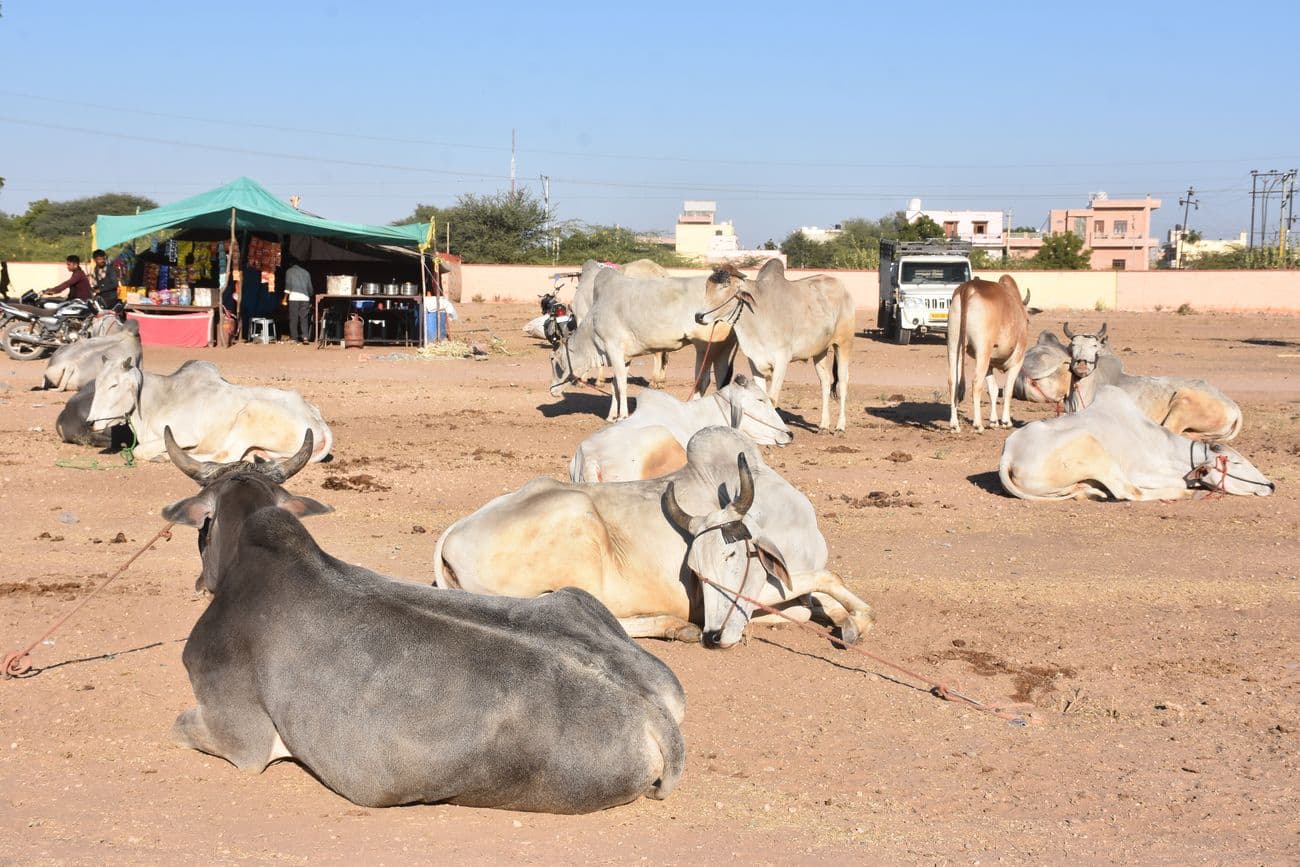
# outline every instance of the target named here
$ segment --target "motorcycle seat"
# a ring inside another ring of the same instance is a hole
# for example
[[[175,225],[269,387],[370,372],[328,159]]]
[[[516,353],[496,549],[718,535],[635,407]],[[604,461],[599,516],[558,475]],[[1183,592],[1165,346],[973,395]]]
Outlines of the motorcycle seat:
[[[48,315],[50,311],[46,309],[33,306],[17,302],[10,302],[6,301],[5,305],[10,308],[30,315],[34,317],[42,317]]]

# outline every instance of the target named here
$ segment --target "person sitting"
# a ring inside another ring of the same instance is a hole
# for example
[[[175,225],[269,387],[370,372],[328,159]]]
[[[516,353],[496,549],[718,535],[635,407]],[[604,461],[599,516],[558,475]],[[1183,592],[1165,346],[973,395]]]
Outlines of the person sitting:
[[[43,295],[53,295],[68,290],[68,300],[80,299],[89,300],[92,296],[92,287],[89,279],[82,269],[79,255],[69,255],[66,259],[66,267],[71,276],[61,283],[44,291]]]

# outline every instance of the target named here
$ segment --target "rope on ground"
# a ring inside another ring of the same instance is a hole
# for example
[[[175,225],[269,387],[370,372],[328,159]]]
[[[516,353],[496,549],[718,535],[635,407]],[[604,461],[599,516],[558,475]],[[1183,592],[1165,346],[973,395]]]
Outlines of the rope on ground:
[[[1014,725],[1024,726],[1028,723],[1023,716],[984,703],[952,688],[939,681],[935,681],[878,655],[843,640],[833,634],[830,629],[793,618],[785,612],[698,575],[699,580],[716,588],[725,594],[750,604],[768,613],[776,615],[804,629],[824,637],[846,649],[856,652],[878,663],[901,673],[930,687],[930,692],[943,700],[957,702],[1002,719]]]
[[[127,570],[140,556],[152,547],[160,539],[170,539],[174,522],[169,522],[134,554],[114,573],[82,599],[54,623],[38,638],[33,641],[23,650],[11,652],[3,657],[3,667],[0,671],[5,679],[17,678],[28,672],[31,667],[29,658],[32,651],[51,635],[101,591]]]
[[[136,467],[135,450],[139,443],[134,426],[129,419],[127,423],[132,435],[132,444],[123,447],[120,452],[123,459],[123,464],[103,464],[96,459],[72,458],[58,458],[54,463],[56,467],[80,470],[94,470],[99,471],[110,470],[131,469]]]

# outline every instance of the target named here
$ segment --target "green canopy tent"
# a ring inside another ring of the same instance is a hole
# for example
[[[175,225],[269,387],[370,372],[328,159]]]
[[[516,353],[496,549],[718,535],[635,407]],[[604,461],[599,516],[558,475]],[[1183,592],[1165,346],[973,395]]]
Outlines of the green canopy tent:
[[[409,249],[421,259],[421,283],[425,274],[423,250],[429,230],[427,225],[375,226],[329,220],[302,212],[277,198],[251,179],[241,178],[204,193],[136,215],[118,216],[98,215],[92,231],[93,246],[106,249],[162,231],[210,230],[229,231],[232,237],[238,232],[256,232],[327,239],[336,242]]]
[[[306,235],[415,248],[424,242],[427,228],[423,223],[398,226],[373,226],[328,220],[303,213],[275,197],[249,178],[240,178],[230,183],[181,201],[138,214],[125,216],[98,216],[94,228],[96,246],[106,249],[160,231],[176,229],[229,229],[233,214],[235,231],[269,232],[285,235]]]

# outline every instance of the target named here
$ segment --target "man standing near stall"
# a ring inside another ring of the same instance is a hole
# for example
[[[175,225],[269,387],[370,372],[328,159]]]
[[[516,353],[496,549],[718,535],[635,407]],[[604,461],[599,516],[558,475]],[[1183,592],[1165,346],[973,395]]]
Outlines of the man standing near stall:
[[[285,284],[288,295],[289,321],[290,336],[294,342],[305,345],[310,343],[311,331],[310,319],[313,288],[310,273],[296,260],[292,260],[286,273]]]
[[[105,251],[97,248],[92,254],[93,265],[88,276],[93,291],[101,306],[107,309],[112,309],[118,302],[119,276],[116,268],[108,264]]]

